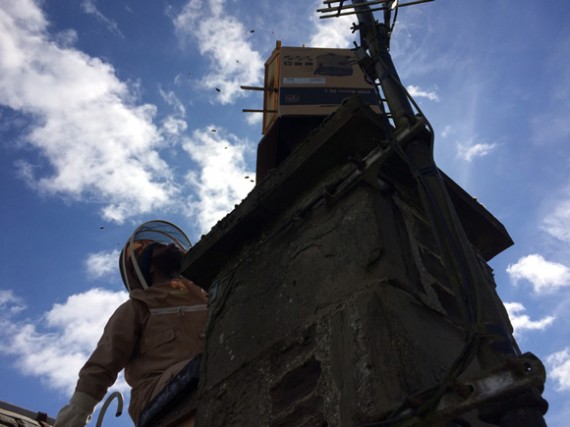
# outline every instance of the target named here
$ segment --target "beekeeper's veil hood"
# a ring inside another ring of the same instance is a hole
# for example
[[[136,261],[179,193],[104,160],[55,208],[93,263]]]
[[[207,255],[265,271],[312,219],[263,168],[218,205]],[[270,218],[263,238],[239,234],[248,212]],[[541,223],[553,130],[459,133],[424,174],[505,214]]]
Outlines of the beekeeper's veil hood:
[[[192,245],[185,233],[175,225],[169,222],[160,220],[153,220],[145,223],[139,226],[127,241],[120,255],[119,264],[122,279],[126,288],[129,292],[135,289],[147,289],[149,286],[148,281],[145,277],[144,270],[148,269],[147,263],[149,262],[148,256],[149,250],[144,250],[150,246],[158,243],[167,245],[174,244],[184,252],[188,251]]]

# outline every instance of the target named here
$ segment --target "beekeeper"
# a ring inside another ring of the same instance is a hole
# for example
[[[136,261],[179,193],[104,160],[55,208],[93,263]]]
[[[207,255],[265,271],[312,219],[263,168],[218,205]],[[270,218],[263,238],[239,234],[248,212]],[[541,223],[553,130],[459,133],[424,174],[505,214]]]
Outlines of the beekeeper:
[[[139,226],[125,244],[119,259],[121,276],[129,294],[129,299],[119,307],[109,319],[96,348],[80,371],[75,391],[68,404],[61,409],[56,420],[55,427],[83,427],[89,421],[97,403],[101,401],[121,370],[125,368],[125,379],[131,387],[129,413],[136,426],[141,411],[188,362],[203,350],[207,296],[201,288],[179,274],[184,253],[192,246],[184,232],[175,225],[165,221],[150,221]]]

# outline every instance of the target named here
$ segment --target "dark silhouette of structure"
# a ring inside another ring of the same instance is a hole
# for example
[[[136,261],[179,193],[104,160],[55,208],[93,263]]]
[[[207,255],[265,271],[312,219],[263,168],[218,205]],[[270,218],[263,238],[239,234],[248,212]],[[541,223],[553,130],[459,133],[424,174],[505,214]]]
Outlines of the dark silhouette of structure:
[[[271,83],[261,88],[275,105],[264,107],[264,136],[258,154],[258,184],[250,194],[186,254],[183,274],[210,292],[207,344],[199,366],[192,364],[150,408],[144,425],[166,426],[197,408],[199,426],[435,426],[543,426],[547,405],[541,396],[546,374],[540,361],[530,353],[522,354],[513,337],[511,324],[500,300],[488,261],[513,243],[500,221],[436,167],[433,157],[434,130],[401,84],[388,51],[395,0],[352,2],[326,0],[328,16],[356,13],[362,44],[352,52],[380,100],[374,109],[356,93],[324,120],[321,114],[280,114],[281,94],[287,86],[274,72]],[[354,75],[343,62],[336,77]],[[385,15],[381,24],[373,18],[374,7]]]

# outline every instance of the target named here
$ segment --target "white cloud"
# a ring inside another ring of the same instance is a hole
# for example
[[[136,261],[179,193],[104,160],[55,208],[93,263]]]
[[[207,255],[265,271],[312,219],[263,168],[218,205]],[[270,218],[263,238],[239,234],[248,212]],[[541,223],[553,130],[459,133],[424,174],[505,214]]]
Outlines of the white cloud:
[[[311,15],[314,31],[309,40],[308,47],[339,48],[353,48],[352,42],[356,39],[351,30],[352,24],[355,20],[355,16],[343,16],[336,18],[320,19],[318,15],[315,13]],[[318,8],[322,8],[322,2],[318,1]]]
[[[15,357],[17,368],[25,375],[38,377],[51,388],[69,394],[74,390],[78,372],[94,348],[110,315],[129,295],[125,292],[112,292],[101,289],[92,289],[86,292],[70,296],[65,303],[55,305],[37,321],[18,322],[11,320],[4,321],[0,336],[0,352]],[[128,389],[125,383],[121,381],[114,387],[124,391]]]
[[[98,20],[105,25],[106,28],[112,33],[124,39],[124,36],[120,30],[116,22],[112,20],[99,11],[95,4],[95,0],[83,0],[81,4],[83,11],[88,14],[92,15]]]
[[[0,289],[0,319],[3,318],[10,317],[26,309],[26,305],[24,303],[22,299],[16,296],[12,290],[8,290]]]
[[[232,210],[236,204],[245,198],[254,185],[251,181],[255,178],[255,172],[247,170],[244,158],[248,146],[232,135],[224,135],[224,131],[218,128],[215,133],[211,132],[214,126],[210,126],[204,129],[194,131],[191,137],[183,143],[183,148],[199,166],[200,173],[189,172],[187,176],[188,183],[196,190],[197,198],[190,206],[190,215],[196,219],[202,232],[206,232],[219,220]]]
[[[173,91],[166,92],[160,88],[160,94],[163,100],[173,109],[173,113],[167,116],[162,120],[161,131],[166,137],[178,137],[184,132],[185,132],[188,126],[185,119],[186,115],[186,109],[184,105]],[[176,142],[177,138],[175,138]]]
[[[78,36],[76,31],[71,29],[66,29],[54,35],[54,39],[59,46],[63,47],[70,48],[77,42]]]
[[[557,389],[560,391],[566,391],[570,390],[570,346],[561,351],[553,354],[552,354],[545,359],[549,369],[549,377],[557,382]]]
[[[566,196],[566,198],[558,201],[550,208],[549,213],[544,219],[542,223],[542,228],[552,236],[566,243],[570,243],[570,197]]]
[[[173,108],[174,114],[178,117],[186,117],[186,110],[184,105],[176,95],[173,91],[165,91],[160,89],[159,93],[163,99],[167,104]]]
[[[162,126],[161,130],[169,136],[179,136],[186,130],[188,126],[186,121],[172,116],[167,116],[162,122]]]
[[[442,131],[441,132],[441,137],[444,138],[445,138],[451,134],[454,130],[451,125],[446,125]]]
[[[101,211],[104,218],[111,221],[122,222],[129,217],[150,211],[171,201],[178,189],[172,182],[165,163],[159,156],[157,151],[163,143],[158,130],[152,122],[156,108],[151,105],[136,105],[132,89],[117,78],[112,66],[78,51],[55,43],[47,33],[48,24],[36,3],[31,0],[12,1],[0,0],[0,103],[32,117],[33,125],[24,140],[39,152],[50,164],[41,166],[20,161],[21,174],[34,189],[54,195],[59,195],[76,200],[92,200],[105,204]]]
[[[240,89],[240,85],[259,85],[263,75],[264,63],[259,53],[253,49],[247,37],[249,32],[243,24],[224,10],[224,0],[190,0],[178,15],[173,18],[175,28],[183,40],[189,37],[195,41],[199,52],[209,60],[209,70],[207,75],[202,78],[200,83],[203,87],[211,90],[218,89],[217,100],[223,104],[233,103],[239,96],[247,96],[246,92]]]
[[[524,331],[533,330],[544,330],[554,322],[556,316],[547,316],[539,320],[531,320],[529,316],[525,314],[526,308],[521,303],[513,302],[508,302],[504,304],[513,327],[515,336],[519,338]]]
[[[481,157],[485,156],[492,152],[498,145],[494,143],[490,144],[482,143],[472,145],[464,144],[458,144],[457,151],[457,157],[469,161],[473,160],[474,158]]]
[[[436,92],[432,91],[426,91],[421,89],[420,87],[412,85],[407,86],[407,90],[412,97],[421,98],[426,98],[432,101],[439,101],[439,97]]]
[[[532,254],[519,259],[515,264],[509,264],[506,270],[510,277],[515,283],[522,279],[530,282],[537,293],[551,291],[561,287],[570,285],[570,268],[563,264],[545,260],[540,254]]]
[[[246,113],[246,114],[245,118],[248,124],[253,125],[261,125],[264,116],[260,113]],[[261,126],[260,127],[260,134],[261,132]]]
[[[88,274],[91,278],[100,278],[111,274],[117,270],[118,262],[120,251],[114,250],[111,252],[101,252],[89,254],[85,263]]]

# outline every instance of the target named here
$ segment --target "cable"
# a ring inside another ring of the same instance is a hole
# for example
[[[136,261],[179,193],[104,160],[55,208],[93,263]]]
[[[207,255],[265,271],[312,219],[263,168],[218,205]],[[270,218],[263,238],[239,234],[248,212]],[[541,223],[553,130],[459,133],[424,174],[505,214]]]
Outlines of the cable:
[[[419,169],[411,160],[400,144],[396,140],[392,127],[387,127],[389,142],[394,151],[408,166],[413,175],[424,198],[424,206],[434,228],[434,234],[448,267],[453,273],[465,300],[467,319],[465,342],[463,349],[451,366],[446,376],[439,385],[410,396],[415,397],[428,395],[427,401],[409,414],[401,415],[406,405],[406,401],[382,423],[368,424],[370,426],[387,426],[396,422],[416,416],[428,416],[429,412],[435,407],[451,383],[464,372],[475,356],[480,346],[482,325],[480,319],[480,299],[477,289],[477,281],[461,242],[461,238],[456,237],[460,225],[449,208],[450,201],[446,199],[446,193],[442,194],[442,199],[438,202],[427,179],[427,175],[432,175],[434,179],[441,179],[433,158],[434,134],[433,128],[421,109],[398,78],[389,72],[381,78],[390,78],[403,90],[406,97],[412,104],[417,113],[416,119],[420,119],[425,125],[429,134],[428,147],[432,154],[432,167],[426,170]],[[361,36],[362,48],[366,47],[368,51],[376,50],[376,58],[371,58],[381,64],[383,70],[391,69],[384,63],[378,49],[371,49],[367,46],[365,38]],[[373,30],[374,39],[378,44],[376,25],[368,26],[367,31]],[[384,105],[377,85],[375,85],[380,105]],[[396,14],[387,36],[388,40],[396,21]],[[454,234],[446,221],[451,219],[451,226],[456,229]],[[441,201],[445,204],[442,211]]]

